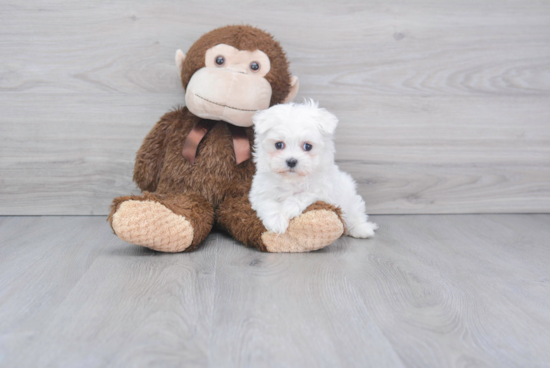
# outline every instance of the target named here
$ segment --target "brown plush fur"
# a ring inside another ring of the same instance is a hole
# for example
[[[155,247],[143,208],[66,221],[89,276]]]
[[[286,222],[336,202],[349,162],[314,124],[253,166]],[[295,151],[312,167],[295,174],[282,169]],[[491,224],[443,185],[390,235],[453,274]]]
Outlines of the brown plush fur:
[[[165,114],[147,136],[137,154],[134,171],[134,180],[144,193],[140,196],[125,196],[114,199],[109,220],[112,227],[114,214],[122,203],[129,200],[158,202],[173,212],[188,219],[193,226],[194,234],[192,244],[186,251],[195,249],[209,233],[214,223],[245,244],[266,251],[261,235],[267,231],[249,204],[248,196],[255,167],[251,159],[236,166],[232,136],[225,122],[217,122],[204,138],[198,148],[194,166],[182,156],[182,150],[185,139],[199,118],[184,107]],[[247,26],[230,26],[218,29],[204,35],[190,48],[182,68],[182,83],[185,88],[192,75],[204,65],[204,56],[207,49],[217,44],[224,43],[242,50],[261,50],[269,56],[272,68],[265,78],[271,83],[273,91],[271,105],[282,102],[290,91],[288,64],[282,48],[270,35],[258,29]],[[334,206],[320,202],[307,209],[323,209],[340,213]],[[253,128],[246,129],[251,146],[253,142]]]

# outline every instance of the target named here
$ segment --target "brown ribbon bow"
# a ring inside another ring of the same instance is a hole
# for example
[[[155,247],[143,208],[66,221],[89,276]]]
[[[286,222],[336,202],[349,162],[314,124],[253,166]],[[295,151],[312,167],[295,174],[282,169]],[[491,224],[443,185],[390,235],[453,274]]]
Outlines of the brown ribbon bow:
[[[214,126],[218,122],[210,120],[201,120],[195,124],[195,125],[185,140],[182,152],[183,156],[192,164],[194,164],[197,152],[198,146],[204,137]],[[232,135],[236,161],[237,165],[247,160],[251,157],[251,150],[249,141],[246,133],[245,128],[232,125],[233,124],[227,124],[228,127]]]

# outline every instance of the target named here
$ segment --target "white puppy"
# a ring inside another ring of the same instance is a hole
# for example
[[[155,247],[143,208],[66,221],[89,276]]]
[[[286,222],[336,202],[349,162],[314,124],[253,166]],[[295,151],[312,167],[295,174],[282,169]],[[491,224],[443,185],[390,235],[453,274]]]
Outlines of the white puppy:
[[[332,137],[339,119],[324,109],[318,107],[317,103],[310,101],[303,104],[280,104],[254,114],[255,133],[254,158],[257,169],[249,196],[252,207],[257,213],[267,230],[280,234],[285,233],[291,219],[299,215],[311,204],[320,200],[340,207],[348,236],[359,238],[366,238],[373,235],[377,225],[367,221],[364,200],[356,193],[356,184],[350,175],[339,170],[334,161],[335,148]]]

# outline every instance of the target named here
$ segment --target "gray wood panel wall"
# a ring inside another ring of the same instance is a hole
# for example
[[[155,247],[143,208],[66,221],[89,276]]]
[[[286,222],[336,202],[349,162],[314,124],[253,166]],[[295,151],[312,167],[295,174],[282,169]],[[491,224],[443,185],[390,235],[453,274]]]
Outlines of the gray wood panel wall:
[[[0,214],[106,214],[112,197],[140,192],[131,181],[134,156],[145,135],[164,112],[185,101],[172,59],[177,48],[188,49],[203,33],[225,24],[245,23],[259,26],[275,35],[287,52],[293,73],[300,77],[301,87],[297,100],[311,96],[342,119],[337,134],[337,161],[356,178],[370,213],[550,212],[550,2],[530,1],[463,1],[359,2],[267,1],[255,2],[115,1],[29,1],[3,0],[0,4]]]

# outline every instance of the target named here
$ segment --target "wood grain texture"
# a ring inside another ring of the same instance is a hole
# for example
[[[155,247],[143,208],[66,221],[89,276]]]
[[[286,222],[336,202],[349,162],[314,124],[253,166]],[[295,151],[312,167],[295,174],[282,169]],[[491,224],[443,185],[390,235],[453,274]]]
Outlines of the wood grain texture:
[[[181,254],[162,254],[122,242],[112,234],[104,217],[0,217],[0,367],[74,366],[97,367],[143,366],[278,367],[282,366],[359,367],[549,367],[550,297],[548,266],[550,259],[550,215],[523,215],[393,215],[373,217],[381,226],[375,238],[366,241],[345,237],[323,250],[306,254],[267,254],[243,247],[222,233],[213,233],[196,252]]]
[[[242,23],[257,25],[275,35],[287,52],[293,74],[300,76],[299,100],[310,96],[338,115],[341,121],[336,138],[338,163],[356,178],[371,214],[411,213],[550,212],[550,63],[550,3],[533,1],[475,2],[471,0],[394,2],[241,2],[223,3],[118,0],[89,3],[65,1],[2,1],[0,12],[0,214],[106,214],[112,197],[138,191],[131,182],[134,155],[146,133],[162,114],[184,101],[173,63],[173,53],[178,48],[185,50],[202,34],[223,24]]]

